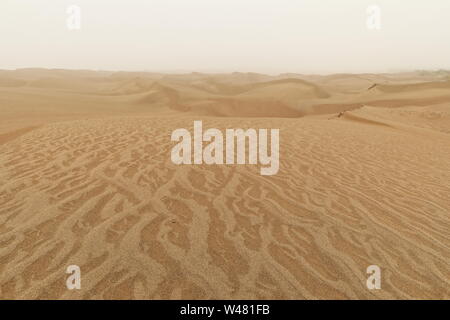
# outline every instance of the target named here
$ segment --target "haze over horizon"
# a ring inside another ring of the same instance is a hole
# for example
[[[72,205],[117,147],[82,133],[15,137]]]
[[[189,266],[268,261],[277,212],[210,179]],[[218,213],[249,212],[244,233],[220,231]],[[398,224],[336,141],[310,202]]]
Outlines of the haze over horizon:
[[[267,313],[258,313],[258,306],[268,306],[276,300],[450,300],[450,0],[396,0],[107,0],[1,0],[0,13],[0,300],[158,300],[193,301],[217,301],[218,317],[225,311],[220,301],[231,301],[235,314],[278,317],[274,307]],[[188,314],[163,304],[169,318],[207,315],[203,312]],[[251,301],[248,305],[232,301]]]
[[[2,41],[0,69],[10,69],[34,67],[46,68],[168,72],[254,72],[274,74],[286,72],[325,74],[330,73],[351,73],[449,69],[450,42],[443,39],[450,39],[450,3],[445,0],[436,0],[431,8],[425,1],[415,0],[407,2],[389,1],[348,0],[339,7],[329,0],[319,2],[310,0],[300,2],[267,0],[242,2],[235,0],[225,2],[197,0],[187,2],[178,0],[165,1],[159,0],[149,1],[131,0],[125,5],[120,1],[61,1],[57,4],[49,0],[33,3],[23,0],[5,0],[0,5],[0,35]],[[81,9],[81,30],[69,30],[65,24],[68,17],[66,10],[69,5],[78,5]],[[369,30],[366,25],[368,6],[374,4],[381,8],[381,30]]]

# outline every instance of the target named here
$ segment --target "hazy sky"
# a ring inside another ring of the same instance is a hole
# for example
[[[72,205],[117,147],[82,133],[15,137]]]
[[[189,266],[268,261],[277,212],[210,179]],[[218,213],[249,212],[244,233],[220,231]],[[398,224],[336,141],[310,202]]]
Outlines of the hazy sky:
[[[450,0],[284,0],[57,0],[0,0],[0,69],[31,67],[119,70],[176,71],[248,71],[272,73],[285,72],[318,73],[349,72],[371,72],[425,69],[450,68]],[[374,4],[381,8],[381,30],[370,30],[366,25],[367,7]],[[66,23],[69,16],[65,11],[70,4],[81,7],[81,30],[68,30]]]

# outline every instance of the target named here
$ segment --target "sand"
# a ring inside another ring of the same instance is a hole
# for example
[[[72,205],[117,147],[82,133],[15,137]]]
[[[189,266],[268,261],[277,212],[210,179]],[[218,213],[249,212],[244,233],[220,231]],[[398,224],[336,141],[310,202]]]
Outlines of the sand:
[[[450,82],[441,75],[415,73],[317,76],[292,74],[273,76],[246,73],[173,75],[144,73],[23,69],[14,71],[0,71],[0,298],[5,299],[441,299],[450,297]],[[218,128],[280,128],[280,170],[275,176],[261,176],[256,165],[174,165],[170,159],[170,134],[174,129],[191,127],[194,120],[202,120],[204,126]],[[81,267],[81,290],[67,290],[65,269],[72,263]],[[382,290],[368,290],[366,267],[377,264],[382,270]]]

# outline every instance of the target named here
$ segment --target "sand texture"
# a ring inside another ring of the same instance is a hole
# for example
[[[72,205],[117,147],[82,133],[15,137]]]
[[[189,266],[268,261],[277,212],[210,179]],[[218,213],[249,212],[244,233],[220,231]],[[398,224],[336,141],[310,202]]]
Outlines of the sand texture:
[[[314,76],[287,74],[276,76],[242,73],[173,75],[146,73],[22,69],[14,71],[0,71],[0,299],[427,299],[450,299],[450,81],[446,78],[416,73]],[[171,132],[178,128],[192,129],[193,120],[202,120],[205,128],[280,128],[280,170],[275,176],[261,176],[257,165],[176,165],[171,162]],[[81,266],[82,290],[67,290],[65,269],[72,264]],[[382,290],[367,290],[366,267],[377,264],[382,269]]]

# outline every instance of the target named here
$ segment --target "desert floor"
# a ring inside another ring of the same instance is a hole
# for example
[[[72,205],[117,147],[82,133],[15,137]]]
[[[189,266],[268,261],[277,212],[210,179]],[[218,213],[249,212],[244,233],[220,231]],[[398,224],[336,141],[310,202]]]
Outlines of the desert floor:
[[[14,71],[0,71],[0,298],[6,299],[371,299],[450,298],[450,78],[448,74],[436,72],[315,76],[288,74],[273,76],[249,73],[172,75],[144,73],[22,69]],[[202,120],[205,128],[280,128],[280,170],[276,176],[261,176],[256,165],[174,165],[170,159],[170,133],[177,128],[191,129],[194,120]],[[368,265],[379,265],[382,271],[382,290],[367,290]],[[68,290],[66,268],[73,263],[81,268],[81,290]]]

